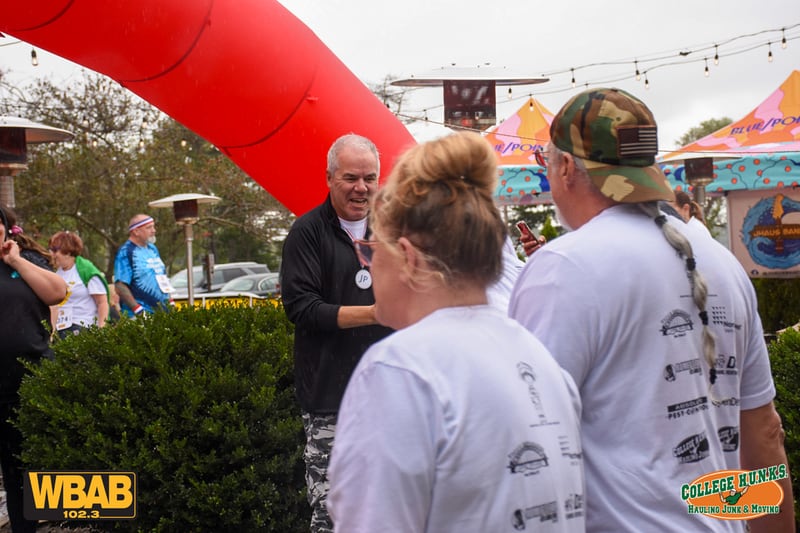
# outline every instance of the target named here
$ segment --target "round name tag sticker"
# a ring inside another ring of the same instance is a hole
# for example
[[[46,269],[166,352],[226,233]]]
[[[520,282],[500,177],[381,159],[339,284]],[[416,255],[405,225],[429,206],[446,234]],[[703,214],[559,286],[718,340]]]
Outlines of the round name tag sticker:
[[[360,269],[357,273],[355,277],[355,282],[357,286],[361,289],[366,289],[370,288],[372,284],[372,280],[371,275],[369,271],[365,269]]]

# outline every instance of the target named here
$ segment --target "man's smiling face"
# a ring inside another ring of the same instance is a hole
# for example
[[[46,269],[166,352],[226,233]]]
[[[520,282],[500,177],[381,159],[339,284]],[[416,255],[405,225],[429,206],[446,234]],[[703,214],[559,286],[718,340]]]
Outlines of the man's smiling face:
[[[339,217],[345,220],[352,221],[360,220],[368,216],[369,206],[369,200],[378,188],[378,162],[374,154],[368,149],[357,146],[344,146],[338,154],[338,166],[333,173],[328,172],[327,181],[333,206]]]

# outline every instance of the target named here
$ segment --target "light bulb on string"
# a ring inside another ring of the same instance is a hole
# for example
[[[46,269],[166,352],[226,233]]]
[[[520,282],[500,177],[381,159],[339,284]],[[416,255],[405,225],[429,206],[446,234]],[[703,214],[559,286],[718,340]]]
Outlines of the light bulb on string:
[[[140,138],[139,143],[139,147],[140,149],[144,149],[145,145],[144,139]]]
[[[512,98],[512,89],[510,86],[508,89],[508,99],[511,100]]]
[[[785,35],[785,29],[783,28],[781,29],[782,33],[781,46],[782,49],[786,49],[787,47],[787,41]]]
[[[715,45],[715,50],[714,63],[715,65],[719,65],[719,64],[718,45]]]
[[[708,66],[707,58],[704,58],[705,63],[705,67],[704,72],[705,77],[709,77],[710,74]]]
[[[532,112],[534,111],[534,104],[533,100],[532,95],[529,95],[529,111]]]
[[[645,74],[645,79],[644,86],[647,91],[649,88],[649,82],[646,72]]]
[[[640,81],[641,79],[641,74],[638,65],[638,60],[635,60],[635,77],[636,81]]]
[[[36,50],[32,47],[31,54],[31,62],[34,67],[38,66],[38,64],[39,64]]]
[[[572,77],[571,82],[573,89],[576,85],[576,82],[574,72],[574,68],[569,69],[571,70]]]
[[[768,54],[768,58],[767,58],[770,63],[773,61],[773,55],[771,49],[771,42],[769,42],[768,45],[768,50],[769,48]]]
[[[89,121],[87,116],[85,114],[82,119],[82,125],[84,128],[88,128],[89,126]]]

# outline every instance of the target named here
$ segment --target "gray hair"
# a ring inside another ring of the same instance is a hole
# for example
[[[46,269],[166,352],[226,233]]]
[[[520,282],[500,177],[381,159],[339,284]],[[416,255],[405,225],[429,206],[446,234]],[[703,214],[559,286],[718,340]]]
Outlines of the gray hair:
[[[358,147],[370,151],[375,157],[377,164],[377,174],[380,175],[380,162],[379,153],[374,143],[367,138],[356,134],[351,133],[339,137],[331,146],[327,155],[327,165],[326,169],[329,174],[334,174],[338,168],[339,163],[338,159],[340,151],[347,146]]]
[[[586,187],[589,193],[604,200],[608,200],[608,196],[607,198],[594,183],[588,173],[584,160],[570,153],[570,157],[573,159],[575,171],[573,176],[579,178],[588,187]],[[558,158],[562,158],[564,154],[569,152],[563,151],[554,144],[550,142],[550,151]]]

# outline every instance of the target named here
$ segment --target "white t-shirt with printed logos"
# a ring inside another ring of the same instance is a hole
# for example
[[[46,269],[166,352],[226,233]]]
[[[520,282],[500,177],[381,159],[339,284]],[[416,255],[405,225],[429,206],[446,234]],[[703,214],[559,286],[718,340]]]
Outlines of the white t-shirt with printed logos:
[[[507,237],[504,243],[502,258],[503,270],[499,279],[487,288],[487,297],[489,304],[495,306],[503,312],[507,312],[510,295],[518,277],[525,264],[517,255],[510,237]]]
[[[58,315],[56,325],[57,330],[65,329],[73,325],[89,326],[97,323],[97,305],[92,295],[106,295],[106,290],[104,285],[96,276],[91,278],[87,287],[80,278],[76,267],[74,266],[66,271],[59,267],[56,273],[64,279],[67,284],[70,294],[68,300],[58,307]]]
[[[741,531],[744,524],[691,514],[681,496],[681,486],[713,471],[739,468],[739,411],[767,405],[775,394],[753,286],[738,262],[722,245],[668,216],[669,223],[688,236],[695,252],[697,267],[708,283],[707,315],[717,340],[716,382],[713,399],[709,392],[709,368],[702,356],[699,312],[692,298],[685,264],[652,220],[632,206],[618,206],[605,210],[578,230],[551,241],[529,259],[512,294],[509,312],[545,344],[559,363],[575,378],[583,401],[582,431],[587,487],[587,531],[695,531],[704,527],[711,531]]]
[[[532,335],[498,309],[486,306],[443,308],[372,346],[363,357],[350,380],[340,409],[329,471],[331,487],[327,503],[337,531],[372,533],[438,533],[540,531],[584,531],[582,462],[578,426],[580,404],[573,382]]]

